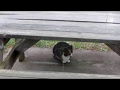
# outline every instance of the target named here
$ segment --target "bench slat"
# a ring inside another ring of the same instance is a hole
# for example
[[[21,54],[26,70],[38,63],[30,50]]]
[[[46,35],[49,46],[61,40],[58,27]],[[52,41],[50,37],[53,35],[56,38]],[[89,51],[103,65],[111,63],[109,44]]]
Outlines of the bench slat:
[[[63,11],[57,12],[53,11],[49,12],[45,11],[47,12],[2,12],[0,13],[0,17],[5,18],[21,19],[43,19],[58,20],[66,20],[81,21],[91,21],[102,22],[106,22],[107,16],[107,15],[108,14],[104,13],[96,12],[98,13],[94,12],[79,12],[81,11],[77,12],[61,12]],[[96,17],[98,18],[95,18]]]
[[[97,12],[93,11],[92,12],[86,11],[65,11],[67,12],[61,11],[38,11],[34,12],[36,11],[25,11],[21,12],[19,11],[16,11],[12,12],[0,12],[0,18],[3,19],[3,18],[6,19],[4,18],[13,19],[42,19],[57,20],[61,20],[76,21],[87,21],[91,22],[89,21],[94,22],[107,22],[116,23],[120,23],[120,14],[119,10],[118,12],[111,12],[105,11],[107,12],[100,11],[102,12],[98,11],[95,11]]]
[[[10,38],[13,37],[18,37],[22,38],[26,37],[27,38],[32,36],[36,38],[49,39],[55,38],[59,40],[62,40],[66,38],[70,40],[70,39],[74,40],[77,39],[81,40],[88,39],[88,41],[94,40],[98,42],[105,41],[119,41],[120,39],[120,29],[119,31],[120,26],[119,22],[120,20],[120,12],[93,12],[85,11],[87,12],[79,11],[74,12],[72,11],[65,11],[67,12],[61,11],[45,11],[47,12],[42,11],[38,11],[34,12],[35,11],[30,11],[24,12],[26,11],[21,12],[21,11],[5,12],[3,11],[4,12],[0,12],[0,31],[1,37],[6,37]],[[55,20],[64,20],[62,21],[53,21]],[[112,22],[110,23],[105,23],[107,22]],[[80,21],[81,22],[76,22],[76,21]]]
[[[75,40],[75,39],[80,41],[81,40],[87,39],[91,41],[91,40],[100,41],[108,41],[108,42],[113,40],[114,41],[120,41],[120,24],[98,23],[85,23],[69,22],[47,21],[39,21],[39,23],[37,24],[27,24],[27,22],[33,23],[31,22],[35,20],[25,22],[24,21],[24,24],[18,23],[14,23],[6,24],[4,23],[0,24],[0,33],[1,37],[6,37],[11,38],[18,37],[22,38],[27,37],[25,38],[31,37],[32,39],[32,36],[37,38],[40,39],[40,38],[45,39],[53,39],[55,38],[59,40],[64,39]]]
[[[38,72],[34,71],[23,71],[9,70],[2,70],[1,68],[0,73],[0,79],[5,79],[3,78],[12,79],[119,79],[120,77],[119,75],[107,75],[93,74],[77,73],[63,72],[59,72],[45,71],[36,71]]]

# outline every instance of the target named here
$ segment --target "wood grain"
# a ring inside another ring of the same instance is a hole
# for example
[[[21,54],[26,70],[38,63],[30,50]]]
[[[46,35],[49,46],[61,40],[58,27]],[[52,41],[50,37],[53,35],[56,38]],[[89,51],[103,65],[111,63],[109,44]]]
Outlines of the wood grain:
[[[3,60],[3,56],[4,44],[4,40],[2,39],[0,39],[0,65]]]
[[[6,69],[11,69],[15,62],[19,56],[19,55],[23,54],[26,50],[39,41],[40,40],[36,40],[24,39],[18,39],[12,49],[7,56],[4,61],[4,64],[2,64],[1,68]]]
[[[0,73],[0,79],[119,79],[120,77],[120,75],[104,75],[100,74],[102,75],[98,74],[91,74],[85,73],[87,74],[83,73],[72,73],[68,72],[70,73],[64,72],[59,72],[45,71],[41,71],[37,72],[33,71],[23,71],[9,70],[2,70],[1,68]]]
[[[6,37],[7,38],[24,38],[33,39],[31,38],[38,39],[42,39],[47,40],[45,39],[53,40],[51,39],[60,40],[71,40],[80,41],[99,42],[104,42],[106,43],[111,42],[115,43],[116,41],[120,41],[120,34],[119,30],[120,26],[119,20],[120,22],[120,12],[87,12],[82,12],[80,11],[76,12],[68,11],[64,12],[52,11],[41,11],[31,12],[33,11],[27,12],[22,11],[24,12],[15,11],[17,12],[11,11],[6,12],[2,11],[4,12],[0,12],[0,37],[2,38]]]
[[[107,22],[116,23],[120,23],[119,18],[120,20],[120,12],[118,11],[115,12],[111,11],[10,11],[4,12],[4,11],[2,12],[1,10],[0,15],[3,18],[11,19],[9,18],[16,19],[42,19],[57,20],[65,20],[80,21],[86,21],[101,22]]]

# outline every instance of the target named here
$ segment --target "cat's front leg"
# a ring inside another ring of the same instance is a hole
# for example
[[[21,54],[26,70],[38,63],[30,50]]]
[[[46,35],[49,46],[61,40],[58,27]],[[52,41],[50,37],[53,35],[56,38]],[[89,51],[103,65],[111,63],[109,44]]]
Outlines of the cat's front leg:
[[[67,60],[63,60],[62,63],[66,63],[71,61],[69,60],[65,61]]]
[[[64,60],[63,59],[62,63],[66,63],[68,61]]]
[[[70,60],[67,60],[67,62],[70,62]]]

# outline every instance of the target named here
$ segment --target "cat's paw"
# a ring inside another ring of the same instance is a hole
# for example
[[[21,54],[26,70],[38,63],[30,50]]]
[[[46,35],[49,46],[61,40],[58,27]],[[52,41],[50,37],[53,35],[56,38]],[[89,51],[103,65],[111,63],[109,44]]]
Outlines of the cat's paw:
[[[73,54],[69,55],[72,56],[73,56]]]
[[[70,62],[70,60],[67,60],[67,62]]]
[[[66,61],[62,61],[62,63],[66,63]]]

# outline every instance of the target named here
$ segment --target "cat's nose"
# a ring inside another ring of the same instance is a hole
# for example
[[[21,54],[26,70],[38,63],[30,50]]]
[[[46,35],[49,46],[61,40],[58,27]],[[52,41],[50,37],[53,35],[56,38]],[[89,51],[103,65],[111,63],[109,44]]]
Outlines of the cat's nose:
[[[69,55],[72,56],[74,54]]]

